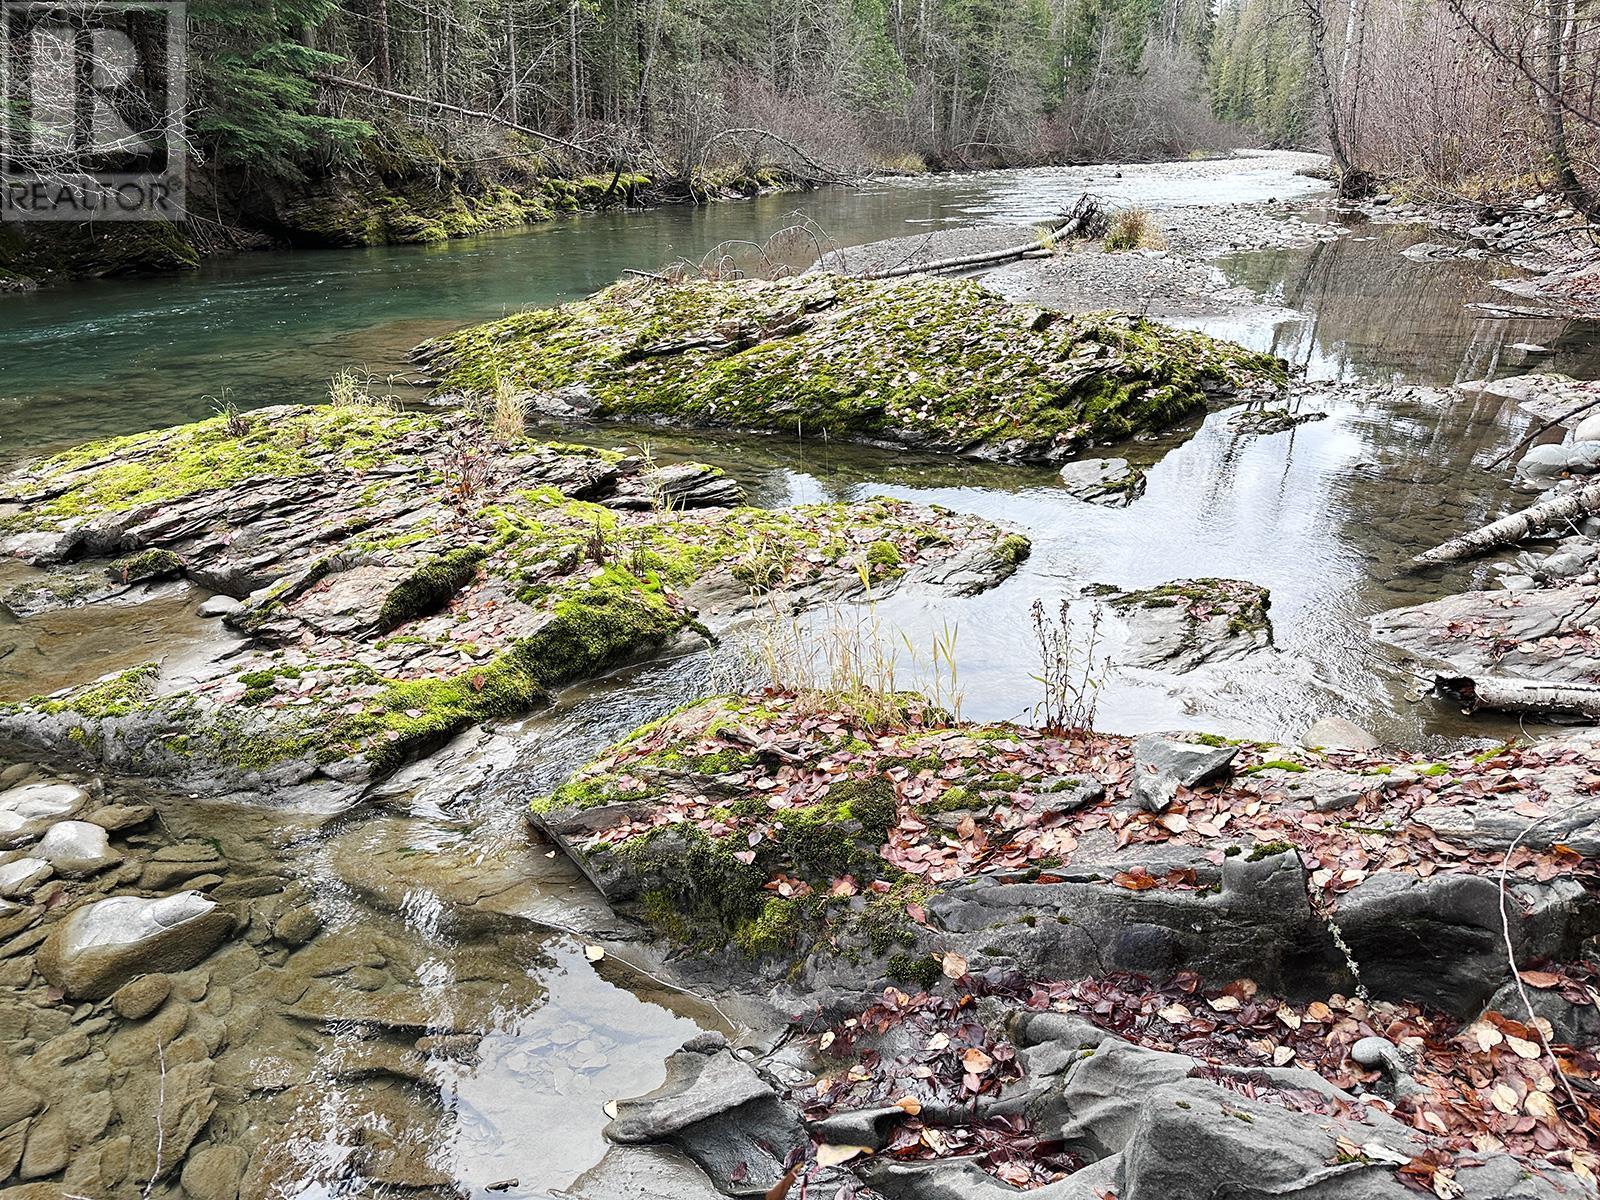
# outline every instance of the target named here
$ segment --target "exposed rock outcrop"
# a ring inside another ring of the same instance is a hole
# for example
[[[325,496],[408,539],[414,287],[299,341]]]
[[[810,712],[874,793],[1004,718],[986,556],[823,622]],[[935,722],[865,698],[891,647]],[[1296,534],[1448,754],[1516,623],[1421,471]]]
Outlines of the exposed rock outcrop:
[[[1165,428],[1217,398],[1282,383],[1281,363],[1221,341],[1136,318],[1103,314],[1075,317],[1010,302],[971,281],[915,278],[882,284],[823,275],[773,281],[629,281],[563,307],[518,314],[420,347],[417,355],[448,391],[484,395],[509,386],[543,411],[579,419],[647,419],[898,443],[998,459],[1059,463],[1089,445]]]

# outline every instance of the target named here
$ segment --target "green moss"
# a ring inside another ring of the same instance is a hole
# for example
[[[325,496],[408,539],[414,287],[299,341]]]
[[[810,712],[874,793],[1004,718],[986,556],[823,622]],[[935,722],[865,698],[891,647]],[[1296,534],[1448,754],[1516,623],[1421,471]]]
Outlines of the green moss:
[[[176,553],[165,549],[151,548],[118,558],[109,565],[108,574],[124,583],[130,583],[180,577],[184,572],[184,562]]]
[[[28,702],[40,712],[51,715],[68,713],[96,720],[127,716],[141,706],[152,693],[159,673],[159,664],[151,662],[128,669],[112,678],[80,689],[68,697],[58,700],[38,699]]]
[[[942,967],[939,959],[931,954],[916,956],[901,953],[891,957],[888,964],[888,975],[891,980],[907,987],[923,991],[930,990],[936,986],[942,976]]]
[[[1289,843],[1284,841],[1270,841],[1257,844],[1250,850],[1246,861],[1255,862],[1293,850],[1293,846]]]
[[[881,540],[873,543],[869,546],[866,556],[866,560],[869,565],[896,568],[900,566],[901,560],[899,550],[892,542]]]
[[[743,951],[753,957],[774,956],[792,949],[801,935],[801,908],[796,900],[773,897],[765,901],[756,917],[741,924],[734,933],[734,941]]]
[[[1269,760],[1246,768],[1239,774],[1250,775],[1269,770],[1274,770],[1292,773],[1305,773],[1309,768],[1304,764],[1288,760]]]
[[[390,444],[407,434],[440,427],[437,417],[395,413],[375,406],[303,408],[270,421],[253,419],[248,415],[224,415],[167,430],[91,442],[29,466],[29,482],[53,495],[27,506],[7,523],[10,528],[54,529],[65,520],[119,512],[240,484],[246,480],[296,477],[332,467],[359,469],[387,461]]]
[[[896,437],[953,450],[1004,443],[1009,456],[1054,461],[1076,446],[1158,429],[1205,405],[1209,388],[1283,375],[1279,362],[1200,335],[1109,314],[1067,317],[1016,306],[971,281],[917,279],[883,284],[824,276],[778,281],[692,282],[672,286],[630,282],[561,308],[527,312],[463,332],[431,347],[448,389],[488,393],[500,379],[534,391],[581,384],[599,403],[602,417],[668,417],[700,424],[865,437]]]
[[[460,590],[475,577],[486,552],[483,547],[466,547],[435,556],[422,563],[405,579],[395,586],[385,598],[378,616],[378,628],[387,631],[412,620],[435,613],[447,605]]]

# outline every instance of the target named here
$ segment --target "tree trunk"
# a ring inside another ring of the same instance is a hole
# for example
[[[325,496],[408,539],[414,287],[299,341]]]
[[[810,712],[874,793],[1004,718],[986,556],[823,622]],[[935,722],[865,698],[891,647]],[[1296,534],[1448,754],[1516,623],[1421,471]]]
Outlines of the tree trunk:
[[[1544,34],[1546,65],[1544,86],[1541,90],[1541,105],[1551,160],[1561,192],[1577,210],[1593,221],[1600,221],[1600,198],[1590,192],[1579,177],[1573,163],[1565,124],[1568,72],[1566,44],[1569,24],[1574,18],[1571,0],[1546,0]]]
[[[391,55],[390,21],[388,0],[371,0],[369,14],[372,25],[373,67],[375,77],[381,86],[390,87],[393,81]]]

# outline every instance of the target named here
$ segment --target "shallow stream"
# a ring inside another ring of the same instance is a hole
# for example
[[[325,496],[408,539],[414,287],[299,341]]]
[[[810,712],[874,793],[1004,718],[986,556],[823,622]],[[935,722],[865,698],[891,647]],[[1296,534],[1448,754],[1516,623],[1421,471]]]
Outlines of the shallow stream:
[[[1318,398],[1328,417],[1270,437],[1236,433],[1220,413],[1125,453],[1151,467],[1145,494],[1124,509],[1076,501],[1050,470],[988,466],[792,439],[589,430],[587,440],[622,446],[647,436],[660,458],[693,457],[728,467],[764,505],[887,494],[936,502],[1022,527],[1034,540],[1034,556],[1001,588],[965,601],[890,594],[872,610],[805,617],[797,635],[825,639],[832,624],[867,622],[901,656],[900,684],[914,685],[935,638],[952,629],[963,716],[1023,718],[1038,700],[1029,606],[1078,599],[1088,584],[1138,587],[1189,576],[1230,576],[1268,586],[1278,654],[1182,678],[1101,667],[1100,726],[1114,731],[1191,728],[1269,738],[1293,737],[1316,716],[1337,712],[1409,747],[1506,732],[1406,698],[1412,683],[1367,636],[1370,614],[1460,589],[1482,566],[1418,577],[1397,570],[1407,556],[1493,514],[1506,500],[1502,476],[1474,466],[1516,440],[1529,418],[1496,401],[1417,397],[1403,388],[1524,369],[1600,375],[1600,330],[1562,317],[1500,316],[1468,305],[1509,301],[1485,263],[1414,261],[1401,255],[1424,231],[1362,226],[1323,246],[1231,254],[1218,262],[1225,283],[1260,294],[1261,304],[1184,321],[1285,357],[1315,379],[1350,385]],[[227,952],[228,1002],[262,1014],[213,1055],[231,1086],[207,1136],[272,1156],[273,1196],[368,1195],[406,1186],[436,1195],[543,1196],[567,1187],[602,1153],[603,1101],[654,1087],[665,1055],[696,1028],[729,1028],[725,1012],[650,979],[655,967],[566,864],[531,841],[519,817],[525,802],[612,738],[688,698],[762,679],[762,642],[795,634],[786,621],[732,637],[715,651],[641,667],[567,693],[555,709],[409,770],[356,810],[331,814],[263,812],[155,796],[162,818],[145,847],[209,845],[239,891],[261,923],[280,919],[284,894],[316,914],[322,930],[292,955],[246,939]],[[761,240],[802,212],[844,246],[952,222],[1045,220],[1085,190],[1148,206],[1313,200],[1322,185],[1292,172],[1304,157],[1265,155],[1227,165],[1081,168],[924,179],[689,209],[588,217],[436,247],[242,256],[174,280],[100,283],[0,300],[0,461],[58,444],[196,419],[224,394],[242,407],[318,399],[333,371],[354,366],[382,377],[405,372],[405,350],[427,336],[512,309],[584,295],[630,269],[701,255],[727,239]],[[203,634],[186,593],[153,604],[0,624],[0,699],[33,694],[169,653]],[[0,989],[0,1014],[33,1041],[34,991]],[[1519,342],[1548,348],[1521,367]],[[340,999],[318,1020],[318,988]]]

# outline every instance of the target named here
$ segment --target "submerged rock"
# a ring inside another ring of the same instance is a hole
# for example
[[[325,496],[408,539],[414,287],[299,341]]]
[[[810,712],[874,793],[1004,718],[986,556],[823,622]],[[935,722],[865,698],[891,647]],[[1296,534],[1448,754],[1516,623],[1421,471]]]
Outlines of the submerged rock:
[[[693,507],[736,499],[737,489],[720,471],[695,463],[656,468],[613,452],[496,437],[468,414],[406,414],[362,405],[275,409],[87,446],[19,469],[4,485],[12,504],[0,521],[25,541],[34,527],[59,531],[60,543],[27,550],[41,560],[143,547],[169,553],[189,579],[240,600],[224,620],[248,641],[170,680],[153,662],[56,696],[0,707],[0,732],[27,742],[98,759],[110,769],[172,779],[194,793],[279,793],[337,807],[356,788],[434,750],[472,724],[523,714],[545,702],[549,689],[687,644],[779,597],[789,607],[919,582],[963,592],[980,590],[1009,574],[1028,549],[1027,539],[976,518],[889,499],[781,509]],[[19,838],[36,827],[14,819]]]
[[[99,825],[85,821],[62,821],[50,827],[33,850],[36,855],[48,861],[59,874],[70,876],[88,876],[121,862],[123,857],[110,848],[107,831]]]
[[[52,928],[37,957],[38,967],[44,977],[76,999],[99,999],[109,995],[138,973],[184,970],[202,961],[219,945],[233,927],[233,917],[214,902],[194,891],[153,899],[131,896],[114,896],[78,908]]]
[[[10,788],[0,793],[0,846],[11,847],[30,841],[46,830],[53,823],[76,812],[87,799],[86,793],[75,785],[58,782],[35,782]]]
[[[1060,473],[1067,490],[1079,500],[1111,506],[1125,506],[1142,494],[1146,483],[1145,472],[1122,458],[1098,458],[1072,462],[1063,467]]]
[[[1289,430],[1301,424],[1324,419],[1329,415],[1324,411],[1294,412],[1282,407],[1247,408],[1230,418],[1229,426],[1237,431],[1251,434],[1268,435]]]
[[[52,865],[43,859],[25,856],[0,865],[0,897],[15,898],[27,895],[37,886],[51,877]]]
[[[1136,318],[1101,314],[1074,317],[1012,303],[972,281],[919,278],[880,283],[818,275],[774,281],[629,281],[563,307],[522,313],[421,346],[417,353],[447,391],[484,394],[509,383],[544,411],[586,419],[646,419],[902,443],[999,459],[1060,463],[1084,446],[1166,428],[1219,396],[1284,379],[1279,361],[1215,339]]]

